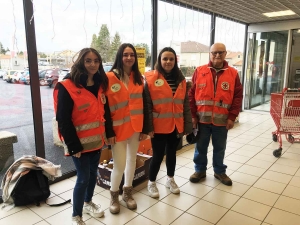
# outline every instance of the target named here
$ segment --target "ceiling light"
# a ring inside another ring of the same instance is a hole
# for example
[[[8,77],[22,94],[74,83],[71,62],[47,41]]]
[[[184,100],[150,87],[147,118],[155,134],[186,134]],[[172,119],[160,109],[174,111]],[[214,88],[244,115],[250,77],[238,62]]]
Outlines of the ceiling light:
[[[284,16],[293,15],[296,13],[290,10],[284,10],[286,11],[282,11],[272,12],[264,13],[262,14],[268,17],[275,17]]]
[[[297,33],[300,33],[300,29],[299,30],[298,28]]]

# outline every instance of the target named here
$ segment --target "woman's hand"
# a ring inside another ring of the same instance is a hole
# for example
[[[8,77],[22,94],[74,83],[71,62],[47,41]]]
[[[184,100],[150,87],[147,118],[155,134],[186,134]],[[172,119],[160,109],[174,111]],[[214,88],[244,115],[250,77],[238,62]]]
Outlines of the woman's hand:
[[[73,155],[73,156],[77,158],[80,158],[81,156],[81,152],[79,152]]]
[[[147,138],[147,134],[140,133],[139,140],[140,141],[142,141],[146,139]]]
[[[153,132],[149,132],[148,134],[152,139],[154,136],[154,132],[152,131]]]
[[[108,143],[106,144],[110,145],[114,145],[116,142],[116,137],[114,136],[115,137],[108,138],[107,141]]]

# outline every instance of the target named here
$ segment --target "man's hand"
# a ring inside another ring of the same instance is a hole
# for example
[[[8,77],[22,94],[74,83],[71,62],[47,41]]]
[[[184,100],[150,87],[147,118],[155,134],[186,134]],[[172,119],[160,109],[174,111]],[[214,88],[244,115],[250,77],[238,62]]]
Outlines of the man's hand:
[[[196,129],[197,128],[198,120],[199,122],[198,118],[192,118],[193,128]]]
[[[227,122],[226,129],[229,130],[233,128],[234,126],[234,121],[228,119]]]

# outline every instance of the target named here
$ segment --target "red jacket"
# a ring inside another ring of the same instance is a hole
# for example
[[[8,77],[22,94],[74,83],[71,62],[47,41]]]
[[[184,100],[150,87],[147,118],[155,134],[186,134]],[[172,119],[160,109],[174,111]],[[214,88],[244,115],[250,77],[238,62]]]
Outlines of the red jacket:
[[[234,91],[232,96],[232,100],[230,108],[228,110],[228,115],[227,119],[234,121],[235,119],[238,115],[239,114],[242,103],[243,95],[243,88],[238,75],[237,73],[234,83]],[[196,87],[196,82],[198,78],[198,76],[202,76],[202,74],[198,74],[198,70],[196,69],[193,75],[192,81],[193,85],[189,92],[189,99],[191,110],[192,116],[193,118],[197,118],[197,109],[195,97]],[[224,69],[226,69],[229,67],[227,62],[225,60],[224,62],[223,69],[222,69],[218,72],[213,68],[211,62],[207,65],[210,69],[211,73],[210,73],[212,77],[211,82],[213,82],[212,87],[215,87],[215,81],[215,77],[217,77],[217,82],[216,86],[221,84],[217,83],[222,78],[220,78],[224,72]],[[217,90],[213,90],[217,92],[218,92],[218,88]]]

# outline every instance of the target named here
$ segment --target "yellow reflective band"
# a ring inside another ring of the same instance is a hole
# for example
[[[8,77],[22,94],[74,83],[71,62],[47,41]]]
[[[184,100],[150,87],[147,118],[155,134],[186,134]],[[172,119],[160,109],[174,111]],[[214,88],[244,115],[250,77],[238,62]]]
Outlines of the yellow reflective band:
[[[136,109],[134,110],[130,110],[130,114],[133,115],[140,115],[141,114],[142,116],[143,112],[143,109]]]
[[[174,99],[174,103],[177,104],[183,104],[184,102],[184,100],[182,99]]]
[[[81,144],[86,144],[99,141],[102,140],[101,135],[99,134],[97,135],[87,137],[81,138],[80,139]]]
[[[224,108],[229,109],[231,106],[231,104],[225,104],[221,102],[215,102],[215,106]]]
[[[174,118],[183,118],[183,113],[174,113],[173,116],[174,114]]]
[[[110,111],[113,112],[117,110],[118,109],[124,108],[124,107],[128,105],[128,101],[123,101],[125,102],[121,102],[117,104],[110,106]]]
[[[157,99],[152,101],[153,103],[153,105],[161,104],[173,102],[173,99],[171,98],[160,98],[162,99]]]
[[[131,99],[140,98],[142,98],[142,93],[131,93],[130,96]]]
[[[87,123],[89,124],[84,124],[76,126],[75,127],[76,131],[79,132],[77,131],[82,131],[91,129],[99,127],[100,123],[99,121],[95,121],[97,122]],[[104,123],[101,123],[101,125],[104,125]]]
[[[86,103],[80,106],[78,106],[78,110],[81,110],[89,107],[90,105],[90,103]]]
[[[130,117],[128,116],[122,119],[113,121],[113,126],[119,126],[125,123],[130,121]]]
[[[196,105],[212,105],[210,106],[214,105],[214,101],[208,100],[198,100],[200,101],[196,101]]]

